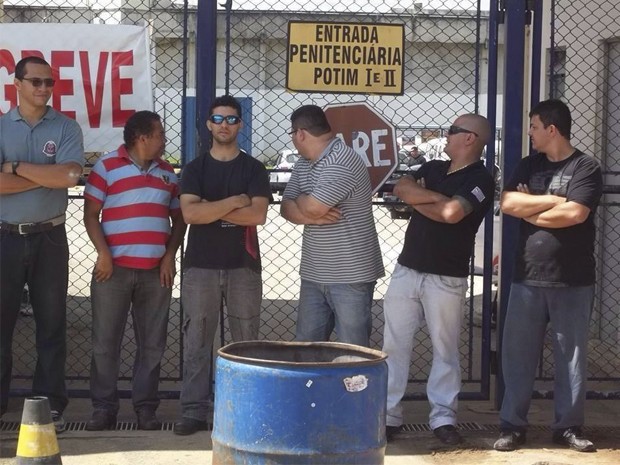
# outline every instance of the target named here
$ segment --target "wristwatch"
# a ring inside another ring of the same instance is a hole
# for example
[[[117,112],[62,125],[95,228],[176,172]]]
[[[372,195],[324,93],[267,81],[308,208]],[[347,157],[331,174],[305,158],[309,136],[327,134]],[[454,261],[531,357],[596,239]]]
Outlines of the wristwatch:
[[[20,163],[20,161],[13,161],[12,164],[12,174],[14,175],[18,175],[16,171]]]

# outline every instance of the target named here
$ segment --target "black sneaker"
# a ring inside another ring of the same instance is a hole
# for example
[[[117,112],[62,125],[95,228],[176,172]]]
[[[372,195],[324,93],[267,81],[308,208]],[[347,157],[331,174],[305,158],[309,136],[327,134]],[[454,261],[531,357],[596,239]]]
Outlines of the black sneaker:
[[[453,425],[443,425],[433,430],[434,435],[443,443],[449,445],[455,445],[460,443],[462,439],[460,435],[456,429]]]
[[[395,439],[395,435],[399,433],[402,427],[398,426],[386,426],[386,432],[385,430],[386,438],[387,442],[391,442]]]
[[[52,420],[55,428],[56,434],[63,433],[66,429],[66,423],[62,413],[56,410],[52,410],[51,413]]]
[[[580,452],[592,452],[596,451],[594,444],[583,436],[582,430],[578,427],[573,427],[563,430],[554,431],[553,440],[555,443],[567,446],[571,449]]]
[[[190,435],[202,430],[207,430],[208,426],[206,421],[202,421],[190,418],[183,417],[180,421],[175,423],[173,427],[173,433],[179,435]]]
[[[93,413],[90,420],[86,424],[85,429],[88,431],[94,431],[113,430],[116,428],[117,420],[117,416],[115,412],[110,411],[103,409],[96,409]]]
[[[137,418],[137,425],[139,430],[160,430],[162,427],[162,423],[158,420],[154,411],[149,409],[144,409],[136,412]]]
[[[502,430],[499,437],[494,444],[493,448],[498,451],[513,451],[517,449],[521,445],[525,444],[526,439],[526,435],[525,431]]]

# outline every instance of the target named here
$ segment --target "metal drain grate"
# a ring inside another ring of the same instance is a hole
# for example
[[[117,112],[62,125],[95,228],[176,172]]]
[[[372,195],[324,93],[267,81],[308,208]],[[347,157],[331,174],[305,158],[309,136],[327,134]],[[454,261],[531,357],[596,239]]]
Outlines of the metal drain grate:
[[[137,422],[126,422],[118,421],[114,431],[138,431]],[[7,432],[15,432],[19,431],[20,423],[18,422],[6,422],[2,421],[0,424],[0,431]],[[66,431],[86,431],[85,427],[87,422],[83,421],[79,422],[66,422]],[[161,431],[173,431],[174,421],[167,421],[162,423]],[[212,423],[207,423],[207,430],[212,431]]]

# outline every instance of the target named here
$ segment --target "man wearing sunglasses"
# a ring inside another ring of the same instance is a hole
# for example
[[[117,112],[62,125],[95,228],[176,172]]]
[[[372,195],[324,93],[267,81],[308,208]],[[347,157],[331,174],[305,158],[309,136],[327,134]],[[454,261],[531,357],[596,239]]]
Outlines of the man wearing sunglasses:
[[[68,402],[65,385],[66,334],[66,307],[69,253],[65,227],[65,215],[67,207],[67,188],[77,185],[84,161],[83,138],[79,125],[47,105],[54,85],[51,66],[40,57],[27,57],[16,63],[14,84],[19,97],[19,105],[0,117],[0,317],[0,396],[0,408],[2,415],[7,409],[12,367],[12,340],[25,284],[28,285],[36,326],[37,361],[32,388],[33,394],[48,396],[57,433],[65,429],[62,413]]]
[[[472,114],[459,116],[449,129],[445,151],[450,160],[432,160],[422,165],[413,175],[400,178],[393,192],[402,200],[413,207],[410,223],[406,232],[404,246],[394,270],[384,301],[384,314],[385,318],[383,351],[388,354],[387,436],[390,441],[403,423],[401,400],[406,390],[415,334],[425,319],[433,348],[433,359],[427,385],[427,393],[431,408],[429,423],[436,437],[445,444],[452,445],[458,444],[461,438],[456,428],[457,401],[461,385],[461,376],[459,343],[471,253],[476,232],[493,203],[494,183],[493,178],[480,159],[483,150],[490,137],[490,126],[485,117]]]
[[[328,341],[334,328],[340,342],[368,346],[372,323],[371,306],[376,280],[385,274],[372,209],[372,194],[368,171],[361,158],[339,138],[335,137],[322,109],[314,105],[305,105],[294,111],[291,117],[293,143],[301,156],[294,169],[284,192],[281,208],[282,216],[293,223],[304,225],[300,272],[301,282],[296,331],[297,341]]]
[[[271,192],[268,175],[264,165],[239,148],[237,138],[242,125],[241,106],[235,98],[227,95],[215,99],[210,108],[207,126],[212,136],[212,146],[210,150],[186,166],[182,173],[180,202],[184,219],[190,226],[185,255],[182,294],[184,313],[184,364],[181,397],[182,419],[174,425],[174,434],[188,435],[207,428],[207,413],[209,406],[211,352],[220,314],[221,305],[225,302],[230,331],[234,342],[258,339],[262,293],[261,263],[257,233],[257,226],[265,223]]]

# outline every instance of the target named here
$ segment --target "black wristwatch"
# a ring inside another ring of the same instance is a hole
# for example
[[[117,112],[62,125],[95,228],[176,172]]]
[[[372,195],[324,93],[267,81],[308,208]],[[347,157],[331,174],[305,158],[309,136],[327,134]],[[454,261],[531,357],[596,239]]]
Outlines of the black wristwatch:
[[[20,163],[20,161],[13,161],[12,164],[12,174],[14,175],[18,175],[16,171]]]

